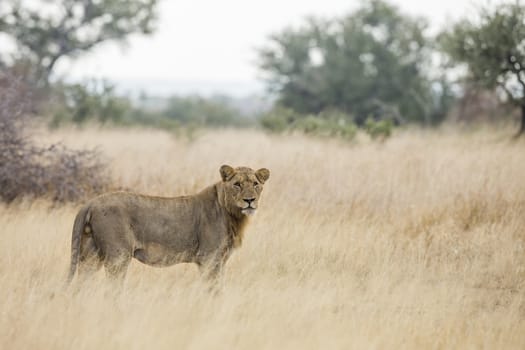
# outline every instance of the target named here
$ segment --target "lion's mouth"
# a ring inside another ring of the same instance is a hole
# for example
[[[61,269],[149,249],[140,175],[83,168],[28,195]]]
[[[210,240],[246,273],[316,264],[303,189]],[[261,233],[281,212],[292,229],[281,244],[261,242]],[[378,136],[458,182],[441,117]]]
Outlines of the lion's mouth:
[[[246,215],[247,216],[251,216],[255,214],[256,210],[255,208],[249,207],[247,208],[245,208],[241,210],[242,214]]]

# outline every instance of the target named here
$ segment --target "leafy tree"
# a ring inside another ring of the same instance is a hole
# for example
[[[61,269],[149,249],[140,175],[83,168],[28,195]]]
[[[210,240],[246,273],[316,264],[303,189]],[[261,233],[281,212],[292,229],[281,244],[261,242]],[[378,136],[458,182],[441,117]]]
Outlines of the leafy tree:
[[[513,3],[503,3],[491,10],[484,8],[480,10],[478,18],[474,21],[467,19],[462,20],[441,35],[440,41],[443,48],[455,62],[465,64],[468,68],[468,79],[479,86],[491,89],[499,89],[505,92],[508,101],[521,108],[521,124],[518,135],[525,134],[525,7],[517,0]]]
[[[2,0],[0,4],[0,32],[13,39],[17,46],[17,51],[14,58],[17,62],[26,64],[32,69],[31,76],[38,84],[47,85],[51,74],[57,62],[64,57],[73,57],[91,49],[103,42],[125,40],[131,33],[139,33],[148,34],[152,32],[155,21],[155,11],[157,0],[39,0],[35,1],[11,0]]]
[[[386,114],[395,119],[423,121],[429,124],[438,122],[444,117],[440,96],[435,96],[445,90],[439,81],[433,82],[425,75],[430,61],[431,48],[424,33],[427,24],[424,20],[404,15],[395,7],[381,0],[364,1],[357,11],[347,16],[330,20],[311,18],[299,29],[289,28],[271,36],[267,45],[259,51],[259,65],[265,76],[271,91],[277,94],[279,104],[305,114],[317,114],[326,109],[336,109],[354,116],[354,120],[361,126],[370,115],[380,120]]]

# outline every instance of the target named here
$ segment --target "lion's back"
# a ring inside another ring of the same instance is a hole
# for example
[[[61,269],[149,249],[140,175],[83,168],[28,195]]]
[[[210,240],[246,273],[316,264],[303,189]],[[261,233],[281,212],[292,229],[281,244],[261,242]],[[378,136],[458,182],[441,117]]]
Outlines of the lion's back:
[[[160,241],[169,244],[171,240],[188,240],[193,241],[200,215],[197,211],[199,198],[187,197],[161,197],[149,196],[128,192],[111,192],[94,198],[88,203],[90,218],[90,223],[93,227],[94,234],[112,235],[111,231],[117,231],[119,235],[127,234],[129,239],[134,239],[140,241]]]

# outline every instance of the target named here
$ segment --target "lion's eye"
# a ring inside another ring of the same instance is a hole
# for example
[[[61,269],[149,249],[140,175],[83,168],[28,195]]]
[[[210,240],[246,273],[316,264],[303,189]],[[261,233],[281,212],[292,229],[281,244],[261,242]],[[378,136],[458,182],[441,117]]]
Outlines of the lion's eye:
[[[253,184],[255,187],[259,185],[259,183],[258,182],[254,182]]]
[[[237,183],[234,183],[234,186],[238,188],[241,188],[241,184],[239,182],[235,182]]]

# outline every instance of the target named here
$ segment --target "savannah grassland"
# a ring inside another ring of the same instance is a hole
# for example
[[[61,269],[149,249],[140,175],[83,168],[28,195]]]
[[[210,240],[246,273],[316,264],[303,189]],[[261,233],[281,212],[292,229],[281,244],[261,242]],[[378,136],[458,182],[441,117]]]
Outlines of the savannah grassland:
[[[219,179],[218,167],[223,163],[269,168],[272,172],[263,194],[260,210],[248,228],[243,245],[227,263],[220,294],[208,294],[195,265],[181,265],[160,269],[145,266],[136,261],[131,264],[124,290],[116,295],[108,285],[102,271],[88,284],[62,289],[69,261],[71,227],[78,205],[54,206],[43,200],[27,201],[0,207],[0,349],[347,349],[525,349],[525,141],[511,142],[508,133],[481,131],[473,133],[403,131],[381,144],[362,140],[353,144],[304,138],[271,136],[255,131],[223,131],[201,134],[192,142],[159,131],[88,130],[62,130],[40,135],[46,142],[61,140],[72,147],[98,146],[110,163],[115,184],[143,193],[168,196],[194,193]]]

